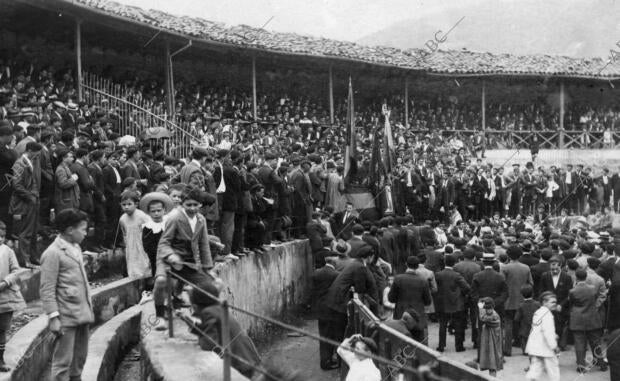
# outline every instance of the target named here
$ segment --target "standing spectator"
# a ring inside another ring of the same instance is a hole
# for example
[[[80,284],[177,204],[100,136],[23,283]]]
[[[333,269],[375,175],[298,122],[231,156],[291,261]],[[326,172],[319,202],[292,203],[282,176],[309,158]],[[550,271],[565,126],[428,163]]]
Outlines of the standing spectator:
[[[334,331],[335,324],[333,322],[337,316],[326,306],[326,298],[330,287],[338,275],[333,264],[333,257],[327,257],[322,261],[323,266],[316,266],[318,267],[311,276],[311,300],[314,308],[317,314],[319,331],[319,335],[333,340],[337,340],[337,335]],[[335,347],[323,341],[319,341],[320,361],[320,368],[326,370],[338,368],[338,364],[333,359]]]
[[[116,243],[118,228],[118,221],[121,215],[120,200],[122,179],[119,170],[119,164],[118,160],[120,156],[120,152],[113,152],[109,157],[107,164],[102,168],[104,182],[103,189],[105,200],[106,222],[107,220],[104,245],[114,247]]]
[[[533,294],[533,289],[531,285],[524,285],[521,289],[521,293],[523,297],[523,300],[516,313],[514,320],[517,325],[518,323],[518,333],[523,354],[526,354],[525,349],[528,337],[532,327],[532,319],[534,314],[540,307],[540,303],[532,298]]]
[[[475,275],[482,271],[482,267],[474,261],[476,254],[472,248],[466,248],[463,254],[463,260],[454,265],[454,270],[462,275],[467,282],[471,289],[473,285],[473,280]],[[465,308],[466,319],[468,319],[472,332],[472,341],[476,349],[478,346],[478,312],[479,314],[477,303],[478,301],[473,299],[473,295],[470,293],[467,298]]]
[[[13,133],[9,122],[5,120],[0,120],[0,221],[5,221],[7,227],[6,231],[8,239],[11,239],[13,233],[12,226],[13,219],[9,213],[9,204],[13,191],[11,181],[13,175],[12,168],[18,158],[18,156],[14,149],[10,148],[10,145],[13,139]]]
[[[291,173],[290,178],[290,182],[294,190],[292,199],[293,209],[293,220],[295,232],[298,237],[301,233],[307,222],[311,219],[313,200],[311,195],[312,187],[308,173],[312,164],[307,160],[302,160],[300,167],[295,168]]]
[[[84,266],[82,252],[80,245],[87,233],[88,217],[85,213],[75,209],[66,209],[56,215],[56,225],[60,233],[53,243],[46,249],[42,256],[40,295],[43,309],[49,319],[48,328],[56,337],[52,354],[51,379],[57,381],[79,380],[88,354],[89,324],[94,322],[94,316],[89,285]]]
[[[16,273],[20,268],[17,261],[14,251],[4,243],[6,238],[6,227],[4,223],[0,221],[0,372],[6,372],[10,371],[4,360],[5,345],[7,340],[6,336],[10,328],[12,319],[14,313],[25,308],[25,303],[23,298],[19,289],[18,277]]]
[[[524,285],[532,285],[533,283],[529,267],[525,264],[518,261],[522,255],[522,250],[519,246],[512,245],[507,250],[507,254],[511,261],[500,270],[505,277],[508,290],[508,297],[505,304],[504,335],[503,352],[504,356],[511,356],[511,353],[514,339],[516,344],[521,345],[518,342],[518,325],[514,322],[516,313],[523,300],[521,289]]]
[[[78,176],[71,171],[70,167],[73,163],[74,159],[73,152],[67,148],[61,147],[55,152],[60,162],[55,172],[55,180],[56,178],[54,204],[57,213],[66,209],[78,209],[80,194],[78,182]]]
[[[490,376],[496,376],[497,371],[503,369],[502,340],[501,319],[499,315],[494,309],[494,304],[493,299],[489,297],[485,297],[478,304],[479,311],[480,327],[479,365],[482,370],[489,370]]]
[[[557,305],[557,300],[555,296],[552,292],[544,292],[541,295],[542,306],[535,313],[532,322],[532,329],[529,335],[526,347],[526,352],[530,357],[530,365],[526,375],[527,381],[537,381],[542,380],[542,374],[546,371],[549,381],[560,381],[560,375],[558,354],[560,351],[556,338],[556,330],[552,311],[554,311]]]
[[[75,161],[71,166],[71,171],[78,176],[78,183],[80,190],[80,209],[89,215],[93,214],[94,207],[93,198],[92,196],[95,185],[87,167],[88,165],[88,150],[84,148],[78,148],[75,153]]]
[[[396,275],[392,286],[387,297],[390,302],[395,303],[393,319],[400,319],[404,311],[408,308],[414,308],[420,317],[419,327],[424,330],[424,340],[421,342],[425,344],[428,342],[428,332],[426,315],[424,311],[425,307],[431,303],[431,296],[428,282],[416,273],[419,263],[419,259],[411,255],[407,260],[407,270],[402,274]]]
[[[39,202],[40,180],[40,167],[35,167],[34,162],[40,153],[42,147],[39,143],[33,142],[29,142],[26,146],[26,151],[13,165],[13,191],[9,207],[9,212],[13,217],[14,224],[13,226],[19,241],[18,257],[19,263],[28,267],[39,264],[39,256],[36,243],[39,223]]]
[[[265,188],[264,196],[269,199],[273,200],[273,204],[269,206],[265,214],[266,233],[263,242],[266,243],[270,243],[273,239],[272,235],[275,229],[276,212],[275,208],[277,205],[277,190],[282,180],[276,173],[274,169],[276,165],[276,156],[269,152],[265,154],[265,161],[259,169],[257,175],[258,180],[262,183]]]
[[[597,305],[598,293],[595,287],[586,283],[587,273],[585,269],[579,269],[575,271],[576,283],[574,288],[569,293],[570,316],[569,327],[573,334],[574,339],[578,373],[586,373],[588,369],[585,358],[588,343],[590,345],[595,361],[602,371],[608,370],[599,351],[603,332],[603,326]]]
[[[554,293],[557,306],[553,310],[555,321],[555,327],[560,338],[559,345],[561,350],[565,349],[568,332],[565,332],[568,315],[568,300],[569,292],[573,286],[573,282],[569,274],[562,270],[560,266],[560,257],[554,256],[549,261],[550,267],[550,271],[542,275],[540,292],[550,291]]]
[[[151,276],[151,270],[148,256],[143,247],[142,232],[143,225],[150,221],[150,217],[141,210],[137,208],[140,200],[136,192],[126,191],[121,196],[121,206],[124,213],[119,220],[119,225],[122,232],[125,245],[125,253],[127,265],[127,273],[130,278],[146,278]]]
[[[51,149],[54,142],[53,139],[53,132],[49,130],[44,130],[41,134],[41,141],[42,149],[39,158],[41,171],[40,210],[40,224],[45,227],[50,226],[50,210],[54,207],[52,203],[54,192],[54,174]]]
[[[437,312],[439,316],[439,345],[437,349],[439,352],[443,352],[446,345],[446,331],[449,322],[452,322],[455,331],[454,335],[455,341],[456,352],[462,352],[466,349],[464,348],[465,324],[465,301],[467,300],[470,288],[463,276],[452,268],[456,262],[455,256],[450,255],[445,255],[445,268],[436,274],[437,292],[434,299]]]
[[[89,172],[94,185],[93,190],[93,202],[94,242],[93,241],[94,248],[101,252],[105,241],[106,213],[105,206],[107,201],[104,193],[105,185],[103,170],[107,162],[106,153],[102,150],[96,150],[90,153],[90,163],[88,167]]]
[[[506,282],[505,276],[493,269],[495,258],[494,254],[488,253],[483,253],[483,261],[484,269],[473,276],[471,291],[473,300],[478,301],[482,298],[490,297],[494,303],[494,308],[501,318],[503,317],[504,311],[503,307],[508,297],[508,288]]]
[[[220,170],[215,170],[214,176],[216,184],[220,184],[218,187],[218,202],[222,209],[220,219],[220,239],[225,246],[222,254],[225,256],[231,254],[233,240],[233,236],[235,228],[235,215],[239,207],[238,202],[238,195],[241,191],[242,184],[240,175],[237,169],[233,167],[230,160],[228,151],[219,150],[218,154],[222,160]],[[238,159],[238,152],[235,150],[237,157]],[[224,189],[220,191],[222,184]]]

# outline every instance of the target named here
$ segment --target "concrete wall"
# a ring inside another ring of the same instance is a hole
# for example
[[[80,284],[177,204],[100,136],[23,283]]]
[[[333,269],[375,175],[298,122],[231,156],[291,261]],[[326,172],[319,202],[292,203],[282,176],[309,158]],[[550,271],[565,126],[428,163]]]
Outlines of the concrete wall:
[[[13,370],[9,373],[0,373],[0,381],[10,380],[23,381],[41,381],[41,373],[48,368],[52,352],[53,335],[47,329],[47,316],[42,315],[29,323],[18,331],[6,345],[5,360]],[[125,278],[94,290],[92,297],[96,322],[94,326],[100,325],[127,308],[138,303],[140,299],[141,281],[133,279]]]
[[[130,308],[115,316],[96,330],[90,338],[89,343],[89,351],[82,375],[82,381],[111,381],[114,379],[118,366],[121,362],[128,348],[138,343],[140,339],[140,321],[142,314],[142,306],[138,305]]]
[[[218,264],[216,270],[226,286],[225,292],[230,303],[240,308],[271,317],[279,317],[288,308],[302,302],[313,270],[311,251],[306,240],[299,240],[282,244],[270,249],[264,254],[251,254],[235,262],[229,262]],[[241,313],[233,311],[234,316],[252,337],[260,337],[265,322]]]

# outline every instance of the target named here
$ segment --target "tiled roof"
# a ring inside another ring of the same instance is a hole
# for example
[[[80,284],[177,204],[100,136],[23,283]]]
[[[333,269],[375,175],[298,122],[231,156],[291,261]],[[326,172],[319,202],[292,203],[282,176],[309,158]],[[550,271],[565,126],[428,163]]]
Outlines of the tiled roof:
[[[198,18],[186,16],[180,17],[156,10],[147,10],[106,0],[64,0],[69,6],[74,5],[95,9],[113,16],[148,25],[155,29],[184,35],[190,38],[210,42],[222,43],[241,48],[245,47],[287,54],[334,58],[422,71],[458,75],[543,75],[600,78],[620,77],[620,61],[605,66],[606,62],[599,58],[583,59],[560,56],[539,55],[523,56],[503,54],[480,53],[465,51],[438,51],[426,56],[421,49],[404,50],[382,46],[368,46],[350,42],[300,35],[292,33],[276,33],[243,25],[231,26]]]

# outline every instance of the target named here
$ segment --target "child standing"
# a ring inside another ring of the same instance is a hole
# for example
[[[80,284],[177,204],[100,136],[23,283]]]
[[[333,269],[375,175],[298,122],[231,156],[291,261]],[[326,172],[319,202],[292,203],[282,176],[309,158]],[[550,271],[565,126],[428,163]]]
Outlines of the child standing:
[[[497,370],[503,369],[502,331],[500,318],[498,314],[494,309],[494,304],[493,299],[487,297],[482,299],[479,303],[480,331],[479,364],[481,370],[489,370],[490,376],[496,376]]]
[[[142,239],[142,226],[151,220],[147,214],[137,208],[139,201],[139,196],[136,192],[126,191],[121,194],[121,209],[124,212],[119,221],[125,243],[125,254],[127,265],[127,273],[130,278],[147,278],[152,276],[149,259],[144,249]]]
[[[140,209],[148,214],[151,219],[142,226],[142,243],[151,265],[152,276],[155,276],[157,251],[159,241],[165,226],[165,214],[173,209],[173,201],[167,194],[159,192],[151,192],[144,196],[140,201]]]
[[[18,311],[25,308],[25,302],[19,290],[16,273],[20,268],[16,257],[14,251],[5,244],[6,231],[6,227],[4,223],[0,221],[0,316],[0,372],[7,372],[11,369],[5,364],[4,355],[6,340],[6,335],[11,325],[12,318],[14,311]]]

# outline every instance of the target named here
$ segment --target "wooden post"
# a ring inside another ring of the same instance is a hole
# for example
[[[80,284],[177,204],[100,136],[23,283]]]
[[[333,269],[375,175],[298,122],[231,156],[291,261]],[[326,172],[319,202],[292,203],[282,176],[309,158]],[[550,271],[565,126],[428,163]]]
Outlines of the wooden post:
[[[75,36],[76,40],[75,44],[76,58],[76,67],[78,87],[78,100],[81,101],[83,100],[83,92],[82,81],[83,83],[82,74],[82,63],[81,40],[81,25],[82,21],[80,19],[76,19],[76,27]]]
[[[404,97],[405,97],[404,101],[405,105],[404,104],[405,120],[405,127],[409,129],[409,109],[408,102],[409,98],[408,93],[408,76],[406,76],[405,79],[405,92]]]
[[[482,82],[482,92],[481,103],[482,127],[482,131],[486,131],[486,84],[484,80]]]
[[[252,87],[253,113],[254,121],[257,121],[257,99],[256,78],[256,57],[252,55]]]
[[[560,116],[559,125],[560,131],[558,136],[559,140],[559,148],[562,149],[564,148],[564,125],[565,103],[565,92],[563,80],[560,84]]]
[[[223,354],[223,381],[231,381],[231,367],[230,344],[229,311],[228,303],[225,299],[221,304],[222,309],[221,330],[221,335]]]
[[[333,69],[331,63],[329,66],[329,97],[330,117],[330,124],[333,125],[334,123],[334,108],[333,87]]]

